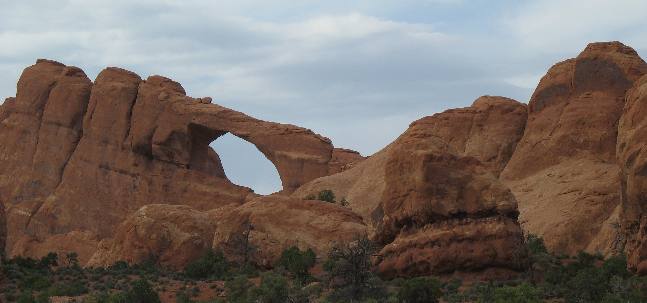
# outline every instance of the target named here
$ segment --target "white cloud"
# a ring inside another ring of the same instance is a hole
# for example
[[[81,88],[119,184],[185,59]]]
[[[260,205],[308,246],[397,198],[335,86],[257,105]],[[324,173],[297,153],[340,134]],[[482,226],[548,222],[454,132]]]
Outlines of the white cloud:
[[[623,42],[630,44],[637,48],[647,47],[644,39],[640,40],[631,38],[632,33],[638,32],[644,35],[644,30],[647,26],[647,19],[645,15],[647,8],[647,1],[641,0],[589,0],[585,1],[565,0],[540,0],[528,2],[512,12],[505,21],[510,31],[514,33],[522,44],[529,48],[535,48],[539,51],[546,52],[561,52],[582,49],[586,43],[593,41],[600,41],[617,40],[624,37]]]

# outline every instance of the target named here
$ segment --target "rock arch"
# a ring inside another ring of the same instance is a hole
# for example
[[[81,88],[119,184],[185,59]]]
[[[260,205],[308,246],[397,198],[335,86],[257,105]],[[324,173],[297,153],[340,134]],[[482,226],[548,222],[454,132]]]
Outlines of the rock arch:
[[[146,107],[148,112],[151,104],[163,108],[152,111],[160,113],[154,126],[148,130],[139,130],[135,124],[131,132],[133,148],[137,150],[138,143],[150,138],[151,156],[155,158],[192,168],[201,169],[190,165],[199,162],[199,155],[208,154],[209,144],[228,132],[254,145],[275,165],[280,177],[285,191],[291,192],[306,182],[328,174],[328,164],[331,158],[333,147],[330,140],[311,131],[297,126],[263,121],[212,103],[210,98],[202,98],[196,99],[184,96],[183,90],[178,89],[179,84],[159,76],[153,76],[140,86],[140,96],[153,96],[157,102],[137,102],[133,109],[133,114],[143,111],[137,107]]]

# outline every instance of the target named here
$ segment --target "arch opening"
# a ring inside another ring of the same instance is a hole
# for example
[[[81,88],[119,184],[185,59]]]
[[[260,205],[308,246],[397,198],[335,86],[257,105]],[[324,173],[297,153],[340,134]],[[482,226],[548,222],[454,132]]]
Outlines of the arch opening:
[[[280,176],[274,164],[254,145],[228,132],[214,140],[210,145],[219,155],[226,177],[235,184],[251,188],[256,193],[266,195],[282,190],[282,184]]]

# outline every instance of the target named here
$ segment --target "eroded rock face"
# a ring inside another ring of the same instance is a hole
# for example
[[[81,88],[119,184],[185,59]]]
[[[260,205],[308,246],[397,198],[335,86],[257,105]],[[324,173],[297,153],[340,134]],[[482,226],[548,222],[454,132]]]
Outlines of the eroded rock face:
[[[1,263],[4,256],[4,250],[6,243],[6,218],[4,209],[4,205],[0,202],[0,263]]]
[[[329,188],[339,197],[345,197],[349,202],[349,208],[361,215],[369,227],[369,234],[384,246],[378,268],[387,277],[437,274],[458,271],[476,271],[486,268],[498,268],[506,270],[518,270],[522,261],[522,232],[516,220],[517,213],[515,196],[496,177],[514,150],[515,138],[520,138],[525,122],[525,106],[508,98],[482,97],[477,100],[472,107],[448,111],[413,122],[409,129],[394,142],[381,151],[346,171],[314,180],[295,191],[294,196],[303,197]],[[487,141],[481,151],[472,144]]]
[[[105,267],[113,264],[118,261],[124,261],[134,264],[150,261],[156,262],[165,267],[181,269],[189,262],[196,259],[211,248],[216,225],[221,219],[222,215],[228,213],[224,208],[206,212],[202,212],[184,205],[151,204],[143,207],[126,219],[116,230],[113,238],[102,241],[98,249],[93,255],[87,265]]]
[[[627,96],[623,114],[620,120],[618,130],[618,144],[617,155],[622,173],[622,211],[621,215],[622,221],[622,228],[626,237],[625,253],[627,253],[629,267],[641,274],[647,274],[647,173],[647,152],[645,148],[647,144],[647,98],[647,76],[643,76],[634,86]]]
[[[302,249],[312,248],[316,254],[324,258],[335,243],[350,242],[366,234],[366,227],[361,217],[348,209],[340,206],[325,202],[304,200],[282,196],[275,195],[257,198],[236,208],[218,223],[214,237],[213,249],[222,250],[228,258],[240,261],[243,257],[245,244],[244,235],[249,232],[249,259],[259,265],[269,267],[273,266],[284,250],[292,246],[296,246]]]
[[[424,118],[414,123],[392,146],[391,156],[385,167],[386,184],[381,201],[383,216],[382,225],[377,228],[376,237],[382,244],[387,244],[380,253],[383,259],[378,268],[386,276],[410,276],[446,273],[457,271],[476,271],[486,268],[519,269],[523,260],[522,245],[522,232],[516,220],[518,215],[516,201],[509,189],[499,182],[490,163],[484,163],[472,156],[462,156],[454,151],[454,147],[437,134],[436,119],[443,123],[442,115],[429,118]]]
[[[349,169],[353,167],[357,164],[365,159],[365,157],[361,156],[359,152],[353,150],[340,148],[334,148],[332,154],[329,164],[328,174],[330,175],[342,172]]]
[[[524,135],[510,161],[501,175],[501,179],[510,187],[519,202],[520,218],[525,230],[543,237],[549,249],[559,253],[574,254],[581,250],[608,254],[614,250],[613,244],[618,235],[617,229],[620,200],[620,172],[616,162],[616,150],[617,124],[623,109],[625,94],[635,80],[647,71],[647,65],[634,50],[618,42],[589,44],[577,58],[567,60],[554,65],[541,80],[529,103],[529,115]]]
[[[523,134],[526,120],[526,105],[508,98],[489,96],[477,98],[471,107],[450,110],[421,119],[413,123],[408,133],[409,141],[438,139],[438,143],[445,146],[448,152],[458,156],[474,158],[485,169],[497,176],[512,155],[517,142]],[[316,179],[299,188],[293,195],[302,198],[325,189],[331,189],[339,199],[346,198],[351,208],[363,216],[367,223],[374,222],[370,225],[379,225],[381,220],[381,212],[379,208],[385,188],[386,166],[389,159],[396,156],[393,153],[395,142],[379,152],[356,164],[352,168],[336,174]]]
[[[448,110],[444,112],[420,119],[414,123],[420,129],[424,129],[424,136],[437,137],[451,147],[451,152],[459,156],[475,158],[497,176],[503,169],[514,152],[517,143],[523,134],[527,116],[527,109],[525,105],[509,98],[493,96],[482,96],[473,102],[470,107]]]
[[[52,61],[39,60],[36,64],[26,69],[20,79],[16,99],[10,98],[0,108],[0,141],[13,143],[0,145],[0,199],[5,205],[9,229],[7,252],[11,255],[19,254],[34,256],[60,249],[58,243],[67,243],[65,251],[77,251],[82,262],[87,261],[94,252],[99,241],[113,236],[115,227],[129,215],[146,205],[155,203],[188,205],[200,210],[207,210],[231,204],[238,205],[256,196],[250,189],[232,184],[225,176],[217,154],[208,146],[212,141],[229,132],[256,145],[276,166],[287,192],[310,180],[327,174],[333,148],[329,140],[308,130],[294,126],[262,121],[211,103],[209,98],[198,99],[186,97],[183,87],[169,79],[154,75],[144,80],[134,73],[118,68],[108,68],[101,72],[93,84],[80,69]]]

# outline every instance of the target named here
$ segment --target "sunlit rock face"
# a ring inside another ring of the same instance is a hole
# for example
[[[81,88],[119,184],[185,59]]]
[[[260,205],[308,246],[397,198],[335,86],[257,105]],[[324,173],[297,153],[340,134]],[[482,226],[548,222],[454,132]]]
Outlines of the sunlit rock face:
[[[0,199],[5,206],[9,229],[7,251],[9,255],[39,256],[51,251],[78,251],[81,261],[86,261],[94,252],[99,241],[113,235],[117,225],[142,206],[154,203],[189,205],[199,210],[207,210],[231,204],[238,205],[256,196],[250,189],[232,184],[225,176],[218,156],[208,145],[227,132],[253,143],[276,166],[286,193],[308,181],[327,174],[333,148],[329,140],[306,129],[295,126],[262,121],[209,102],[210,98],[188,98],[181,85],[164,77],[152,76],[144,80],[134,73],[118,68],[107,68],[100,73],[94,83],[78,68],[47,60],[39,60],[36,64],[25,69],[19,81],[16,97],[8,99],[0,108],[0,141],[11,143],[0,145]]]
[[[142,77],[120,68],[106,68],[93,83],[80,69],[43,59],[23,71],[15,98],[8,98],[0,108],[0,172],[0,245],[9,256],[20,255],[38,257],[51,252],[77,252],[85,265],[104,266],[123,260],[134,264],[153,258],[162,265],[179,269],[208,250],[221,250],[229,259],[241,258],[239,238],[243,234],[254,251],[248,258],[258,266],[271,267],[286,247],[312,248],[322,260],[333,245],[367,235],[379,246],[374,262],[382,277],[405,277],[457,273],[519,273],[526,262],[523,233],[541,235],[552,252],[573,254],[581,250],[606,254],[625,251],[631,268],[647,274],[647,225],[644,164],[647,65],[632,48],[616,42],[590,44],[578,57],[555,64],[541,80],[528,105],[503,97],[481,96],[469,107],[450,110],[414,121],[400,137],[374,155],[364,157],[350,149],[334,148],[329,139],[297,126],[263,121],[212,103],[210,98],[189,98],[180,84],[160,76]],[[284,190],[266,197],[228,181],[217,153],[208,145],[228,133],[250,142],[276,167]],[[305,199],[323,190],[333,190],[337,204]]]
[[[501,175],[501,179],[511,188],[519,203],[520,219],[525,230],[543,237],[549,249],[557,253],[574,254],[581,250],[609,254],[622,248],[617,245],[622,233],[618,230],[620,206],[620,169],[616,161],[616,143],[618,135],[618,122],[623,112],[626,92],[639,77],[647,71],[647,65],[634,50],[618,42],[591,43],[577,57],[555,64],[541,80],[529,103],[528,121],[525,132],[510,161]]]
[[[522,232],[517,220],[517,203],[512,192],[496,178],[511,156],[518,141],[522,136],[526,121],[526,105],[504,97],[485,96],[477,99],[471,107],[450,110],[413,122],[405,133],[384,149],[343,172],[313,180],[294,192],[293,196],[304,198],[325,189],[329,189],[347,200],[351,209],[362,216],[370,234],[383,247],[379,253],[378,268],[381,274],[386,277],[442,274],[457,271],[473,272],[485,269],[498,269],[504,271],[518,271],[523,263]]]
[[[641,274],[647,274],[647,153],[645,149],[647,142],[647,94],[647,76],[643,76],[634,85],[627,96],[623,113],[619,123],[618,136],[617,155],[621,170],[621,191],[622,199],[621,226],[626,239],[625,251],[628,257],[629,267]]]

